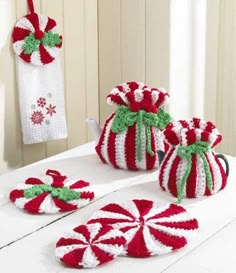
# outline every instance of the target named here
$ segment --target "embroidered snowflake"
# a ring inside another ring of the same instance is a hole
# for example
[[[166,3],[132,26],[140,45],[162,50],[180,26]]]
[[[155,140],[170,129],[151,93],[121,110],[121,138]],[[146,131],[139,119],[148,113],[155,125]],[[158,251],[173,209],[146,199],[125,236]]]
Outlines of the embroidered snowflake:
[[[46,104],[46,99],[41,97],[37,100],[37,102],[38,106],[43,108]]]
[[[43,121],[44,117],[41,111],[34,111],[31,116],[31,118],[30,118],[33,124],[35,125],[39,124],[40,124],[40,126]]]
[[[52,106],[50,103],[49,107],[46,107],[47,111],[48,112],[45,114],[49,114],[51,116],[55,113],[57,112],[55,110],[56,106]]]

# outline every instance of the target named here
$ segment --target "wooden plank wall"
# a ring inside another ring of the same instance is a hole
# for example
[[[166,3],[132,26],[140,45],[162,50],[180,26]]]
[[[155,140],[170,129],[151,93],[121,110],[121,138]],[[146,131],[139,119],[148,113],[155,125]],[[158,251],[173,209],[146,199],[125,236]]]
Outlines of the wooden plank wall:
[[[22,138],[20,128],[20,124],[17,91],[16,87],[14,55],[11,45],[11,32],[16,20],[20,18],[27,13],[27,9],[26,0],[0,0],[0,21],[1,25],[0,36],[0,141],[0,173],[2,173],[64,151],[84,143],[92,139],[89,130],[85,124],[85,120],[88,115],[99,119],[98,86],[98,42],[97,35],[98,31],[97,26],[97,0],[34,0],[35,8],[38,13],[45,14],[55,19],[59,26],[61,32],[64,37],[64,45],[61,57],[65,86],[66,111],[68,131],[68,138],[63,140],[51,141],[44,143],[29,145],[22,144]]]
[[[111,107],[107,105],[105,99],[109,91],[116,85],[120,83],[133,80],[146,82],[150,86],[169,88],[169,72],[170,28],[170,4],[171,0],[108,0],[98,0],[99,22],[99,78],[100,100],[100,123],[103,124],[105,119],[112,111]]]

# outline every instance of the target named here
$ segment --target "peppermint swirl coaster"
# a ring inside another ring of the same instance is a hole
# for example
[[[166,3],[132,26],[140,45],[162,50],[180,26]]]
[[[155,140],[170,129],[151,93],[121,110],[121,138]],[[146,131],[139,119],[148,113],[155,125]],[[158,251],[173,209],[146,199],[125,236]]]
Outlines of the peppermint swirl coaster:
[[[62,36],[59,34],[56,22],[48,16],[33,13],[25,16],[18,21],[15,26],[12,34],[13,42],[13,47],[16,54],[23,60],[28,63],[33,65],[40,66],[48,64],[54,61],[55,58],[59,55],[62,44]]]
[[[61,238],[59,240],[56,245],[55,256],[63,263],[70,267],[81,268],[93,268],[95,267],[111,261],[117,257],[123,250],[124,246],[126,242],[125,238],[122,232],[108,225],[102,225],[98,223],[93,224],[81,225],[75,228],[70,232],[66,234]]]
[[[37,178],[33,177],[27,179],[24,184],[17,185],[16,189],[11,191],[9,197],[11,201],[15,204],[15,206],[26,211],[30,213],[36,214],[43,213],[55,213],[72,211],[82,207],[86,205],[94,199],[94,192],[90,190],[90,183],[80,180],[71,179],[61,175],[58,171],[52,170],[48,170],[44,179]]]
[[[190,216],[183,207],[175,204],[170,204],[160,205],[148,200],[133,200],[122,203],[113,203],[109,204],[93,214],[88,223],[92,223],[109,224],[123,232],[127,241],[124,251],[121,255],[137,257],[145,257],[165,254],[183,247],[187,244],[189,240],[195,233],[198,228],[198,223],[196,219]]]

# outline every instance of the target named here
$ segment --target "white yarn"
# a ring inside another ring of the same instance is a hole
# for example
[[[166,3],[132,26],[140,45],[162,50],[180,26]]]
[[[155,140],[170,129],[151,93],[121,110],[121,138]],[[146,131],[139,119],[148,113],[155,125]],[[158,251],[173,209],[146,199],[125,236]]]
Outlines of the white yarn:
[[[21,120],[24,144],[29,144],[47,141],[49,140],[65,138],[67,137],[67,132],[65,115],[64,104],[64,91],[61,71],[60,60],[57,58],[51,63],[44,66],[35,66],[28,64],[16,56],[17,74]],[[56,112],[55,116],[46,115],[41,125],[33,124],[30,118],[31,118],[32,113],[38,109],[37,104],[37,100],[41,97],[45,98],[54,106],[56,106]],[[45,124],[47,119],[51,124]],[[39,53],[35,52],[32,57],[37,55]],[[49,93],[53,97],[47,98]],[[35,110],[30,107],[35,105]]]

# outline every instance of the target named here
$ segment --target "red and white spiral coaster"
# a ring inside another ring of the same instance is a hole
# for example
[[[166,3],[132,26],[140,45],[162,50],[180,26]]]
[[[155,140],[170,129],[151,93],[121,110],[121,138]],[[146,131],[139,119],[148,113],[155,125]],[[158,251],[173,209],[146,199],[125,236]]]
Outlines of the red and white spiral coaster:
[[[112,203],[102,208],[93,215],[88,222],[90,224],[94,223],[109,224],[123,232],[127,241],[124,251],[122,255],[138,257],[145,257],[165,254],[183,247],[187,244],[189,240],[195,233],[198,228],[198,223],[196,219],[190,216],[188,212],[181,206],[173,204],[160,205],[149,200],[134,200],[121,203]]]
[[[125,238],[122,232],[107,225],[102,225],[98,223],[94,224],[81,225],[75,228],[70,232],[66,234],[57,242],[56,247],[55,254],[58,259],[65,264],[70,267],[81,268],[93,268],[108,262],[116,258],[123,250],[124,246],[126,242]]]
[[[58,171],[52,170],[48,170],[45,177],[38,178],[32,177],[27,179],[24,184],[19,184],[15,189],[11,191],[9,197],[11,201],[15,204],[15,206],[26,211],[30,213],[36,214],[47,213],[56,213],[72,211],[80,208],[86,205],[91,202],[94,198],[94,193],[90,187],[90,183],[80,180],[66,177],[61,175]]]

